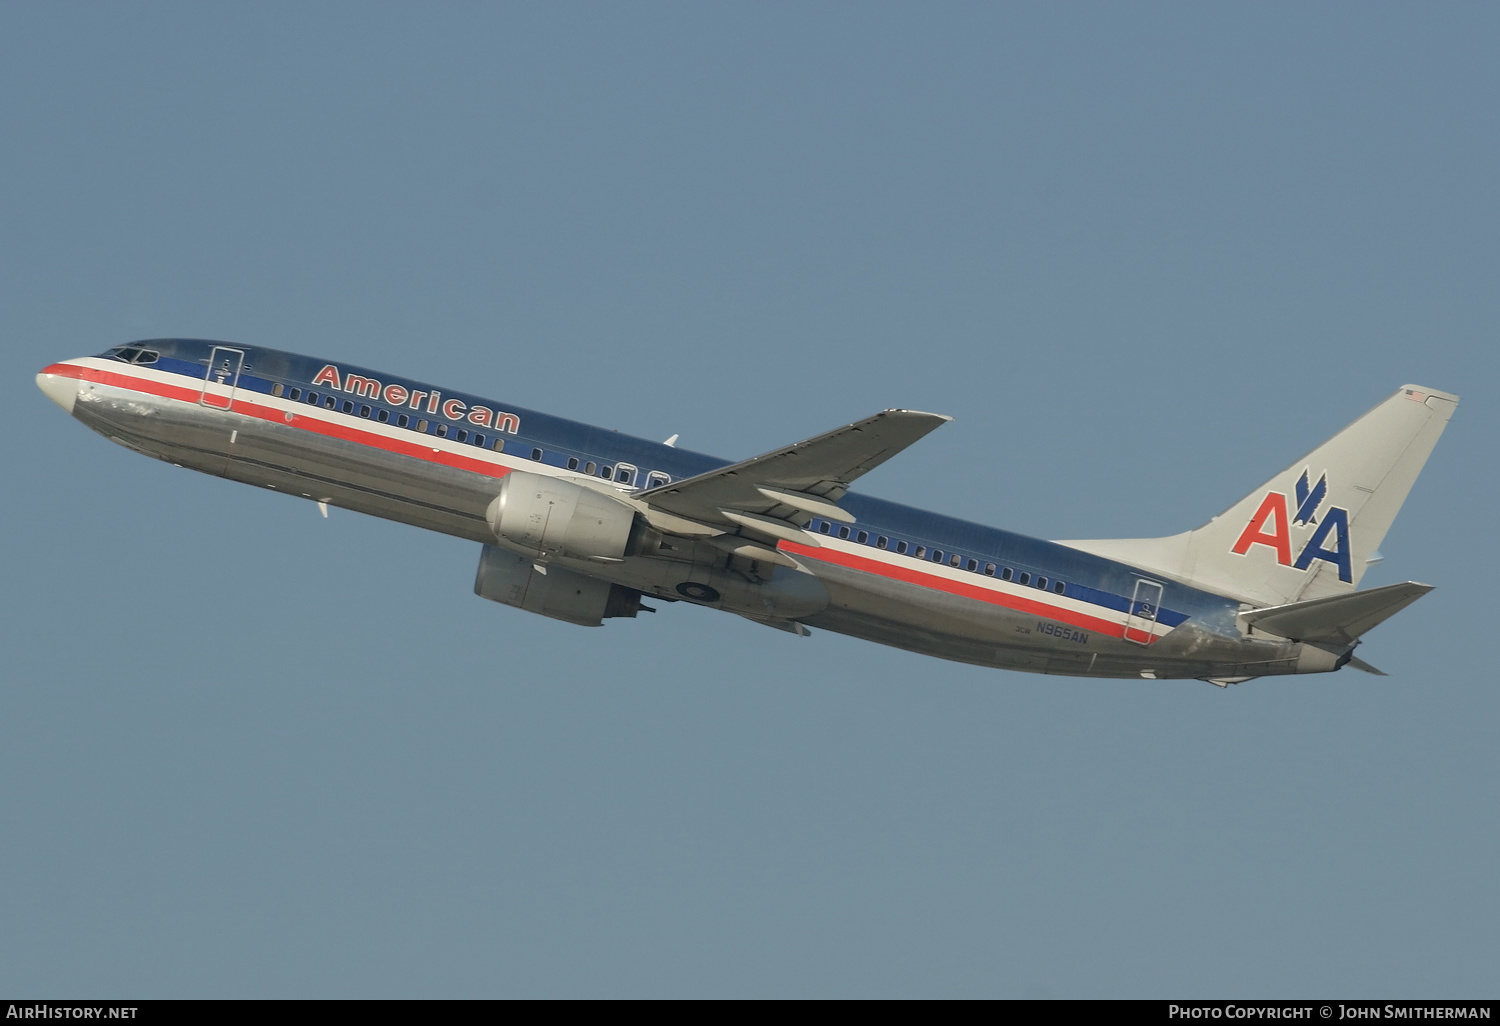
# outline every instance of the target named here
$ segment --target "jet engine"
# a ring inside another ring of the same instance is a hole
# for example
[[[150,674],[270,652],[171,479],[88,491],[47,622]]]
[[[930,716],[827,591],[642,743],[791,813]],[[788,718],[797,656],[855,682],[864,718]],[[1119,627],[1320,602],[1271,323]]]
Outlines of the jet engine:
[[[538,557],[557,556],[588,559],[618,560],[628,556],[654,554],[662,538],[633,507],[608,495],[575,484],[524,472],[511,472],[502,482],[499,493],[487,509],[488,522],[501,545]]]
[[[540,570],[530,557],[490,545],[484,545],[473,590],[483,598],[583,626],[601,626],[604,618],[635,617],[641,608],[640,592],[555,566]]]

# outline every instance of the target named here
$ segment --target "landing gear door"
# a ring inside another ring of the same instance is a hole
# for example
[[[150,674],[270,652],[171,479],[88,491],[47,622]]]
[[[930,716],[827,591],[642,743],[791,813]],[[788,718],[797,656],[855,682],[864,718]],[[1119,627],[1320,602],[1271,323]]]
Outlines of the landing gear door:
[[[1136,579],[1123,635],[1125,640],[1142,645],[1149,645],[1155,638],[1153,629],[1158,619],[1160,602],[1163,592],[1163,584],[1145,579]]]
[[[215,346],[212,351],[199,401],[201,405],[226,410],[231,408],[245,354],[243,350]]]

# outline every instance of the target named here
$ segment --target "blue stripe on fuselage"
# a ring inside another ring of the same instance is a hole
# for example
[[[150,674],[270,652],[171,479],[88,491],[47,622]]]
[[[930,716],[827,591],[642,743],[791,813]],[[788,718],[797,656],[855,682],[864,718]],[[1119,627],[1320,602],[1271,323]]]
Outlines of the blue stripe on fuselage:
[[[637,485],[643,485],[648,471],[661,471],[678,481],[730,464],[727,460],[465,393],[352,365],[252,346],[192,339],[161,339],[133,343],[161,354],[152,368],[203,380],[213,346],[229,347],[246,353],[238,384],[239,389],[270,395],[274,384],[314,390],[396,413],[434,417],[409,407],[392,407],[378,400],[311,384],[321,369],[332,362],[346,379],[351,373],[413,391],[440,392],[443,398],[514,414],[519,420],[518,432],[505,434],[507,455],[528,455],[533,447],[543,449],[547,465],[565,467],[567,457],[604,464],[628,463],[638,468]],[[1238,603],[1228,598],[1134,571],[1129,566],[1058,544],[851,492],[839,503],[855,515],[862,530],[934,549],[1065,582],[1067,596],[1120,612],[1127,612],[1136,580],[1143,576],[1162,581],[1164,591],[1158,620],[1173,628],[1192,618],[1208,629],[1233,634]]]

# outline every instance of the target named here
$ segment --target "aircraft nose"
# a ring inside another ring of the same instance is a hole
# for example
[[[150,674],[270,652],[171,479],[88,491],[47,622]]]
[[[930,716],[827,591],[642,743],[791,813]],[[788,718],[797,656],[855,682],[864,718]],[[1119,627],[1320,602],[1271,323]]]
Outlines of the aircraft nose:
[[[79,381],[74,378],[51,372],[51,367],[36,375],[37,385],[46,396],[71,416],[79,390]]]

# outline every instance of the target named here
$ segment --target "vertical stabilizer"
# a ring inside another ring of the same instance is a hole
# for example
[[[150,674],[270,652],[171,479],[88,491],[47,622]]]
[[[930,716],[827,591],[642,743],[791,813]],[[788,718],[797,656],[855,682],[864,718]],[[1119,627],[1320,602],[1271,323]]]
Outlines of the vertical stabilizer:
[[[1277,605],[1354,591],[1458,403],[1457,396],[1409,384],[1306,456],[1197,530],[1165,538],[1070,541],[1061,543],[1260,605]]]

